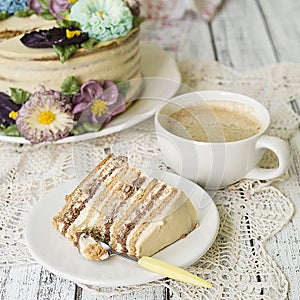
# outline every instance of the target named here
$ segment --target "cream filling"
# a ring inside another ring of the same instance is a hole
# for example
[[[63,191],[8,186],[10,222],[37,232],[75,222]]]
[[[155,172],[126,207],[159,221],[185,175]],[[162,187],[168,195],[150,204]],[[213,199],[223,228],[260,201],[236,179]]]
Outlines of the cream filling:
[[[103,220],[107,214],[107,209],[105,209],[105,205],[114,197],[112,190],[107,188],[110,183],[116,179],[116,175],[121,176],[126,173],[127,165],[122,165],[111,173],[111,175],[106,178],[99,186],[95,193],[92,197],[88,202],[85,207],[80,213],[79,215],[69,227],[67,231],[65,236],[70,240],[76,240],[76,233],[79,232],[86,231],[95,227],[99,228]],[[88,183],[82,187],[83,193],[87,196],[87,190],[89,187]],[[115,166],[111,165],[107,168],[103,168],[109,171]]]
[[[138,191],[137,191],[128,199],[127,200],[125,204],[122,208],[117,217],[110,228],[110,246],[114,249],[118,251],[122,251],[122,245],[117,239],[120,234],[119,231],[122,227],[125,224],[130,223],[130,222],[136,215],[136,210],[140,208],[140,203],[137,202],[144,196],[144,195],[147,191],[148,186],[149,188],[149,184],[153,184],[153,178],[146,178],[146,179]],[[147,176],[144,173],[143,176]]]
[[[98,231],[104,233],[105,222],[107,222],[106,216],[111,216],[114,218],[116,213],[118,212],[118,207],[120,207],[119,213],[126,213],[127,207],[131,202],[130,198],[125,200],[122,198],[126,197],[126,191],[120,190],[118,185],[123,182],[129,185],[139,177],[139,172],[135,169],[131,168],[130,169],[126,163],[116,170],[103,182],[94,195],[89,201],[86,206],[68,229],[66,235],[67,239],[74,240],[76,237],[76,232],[91,230],[96,227]],[[83,187],[84,192],[88,187]]]
[[[73,218],[73,214],[71,208],[75,208],[78,209],[81,205],[84,200],[88,198],[88,194],[87,189],[91,186],[91,182],[94,183],[101,174],[102,177],[110,173],[112,169],[115,165],[113,164],[114,160],[114,157],[109,157],[105,162],[105,163],[101,165],[96,167],[77,187],[71,194],[66,196],[66,204],[58,215],[54,217],[53,221],[54,225],[61,234],[65,228],[65,224],[63,220],[60,220],[61,216],[64,219],[70,220]],[[106,179],[109,180],[110,176]]]

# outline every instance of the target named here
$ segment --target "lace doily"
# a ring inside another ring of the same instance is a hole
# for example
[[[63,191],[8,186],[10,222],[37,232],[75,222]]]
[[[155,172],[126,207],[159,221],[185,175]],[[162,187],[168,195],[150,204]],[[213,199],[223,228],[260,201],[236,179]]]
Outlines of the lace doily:
[[[92,286],[80,285],[93,293],[104,295],[124,294],[154,286],[166,286],[175,294],[184,299],[218,299],[223,298],[236,299],[240,298],[247,299],[259,298],[270,299],[282,299],[286,297],[288,286],[285,276],[265,249],[265,242],[280,230],[290,219],[294,210],[292,202],[278,190],[287,191],[284,187],[294,179],[299,186],[298,179],[294,176],[296,168],[300,167],[299,159],[295,154],[293,166],[290,171],[290,178],[274,187],[270,182],[244,180],[223,190],[211,194],[218,208],[221,220],[221,227],[215,243],[203,257],[188,269],[191,271],[213,282],[215,287],[208,290],[169,280],[162,280],[137,286],[111,288],[107,289]],[[160,154],[153,126],[153,117],[136,126],[116,134],[88,141],[59,145],[21,145],[0,142],[0,195],[1,199],[0,230],[0,266],[30,263],[34,262],[26,247],[23,234],[27,216],[31,206],[48,190],[75,176],[82,178],[98,162],[110,152],[127,155],[132,164],[147,171],[153,168],[165,169],[167,168]],[[299,154],[299,143],[294,142],[293,135],[299,127],[300,119],[289,106],[290,101],[300,98],[300,65],[282,64],[242,74],[214,62],[196,61],[188,61],[179,64],[184,84],[195,89],[223,89],[243,93],[260,100],[271,111],[272,121],[270,133],[289,140],[292,149]],[[264,164],[269,165],[271,160],[266,159]],[[291,190],[287,196],[292,197]]]
[[[197,262],[187,269],[193,273],[214,283],[213,289],[204,289],[171,280],[164,280],[143,284],[143,288],[162,285],[168,288],[181,299],[259,299],[263,294],[264,299],[284,299],[287,293],[288,285],[285,277],[264,249],[264,242],[287,223],[293,212],[293,207],[288,199],[283,196],[276,188],[258,182],[242,181],[239,184],[232,186],[224,191],[220,191],[213,195],[219,211],[221,225],[216,241],[207,253]],[[80,285],[95,294],[109,295],[126,294],[139,290],[142,286],[126,287],[121,287],[106,289],[93,286]]]

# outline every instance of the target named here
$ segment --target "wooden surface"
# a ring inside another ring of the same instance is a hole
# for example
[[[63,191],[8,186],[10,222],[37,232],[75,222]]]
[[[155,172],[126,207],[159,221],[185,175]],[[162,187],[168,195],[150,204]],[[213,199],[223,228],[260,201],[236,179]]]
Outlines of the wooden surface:
[[[245,71],[265,66],[279,62],[300,62],[300,1],[264,0],[227,0],[219,13],[211,23],[207,23],[200,18],[189,14],[182,21],[176,21],[176,27],[178,31],[176,35],[176,45],[171,45],[165,49],[175,56],[177,60],[204,58],[218,61],[239,71]],[[37,264],[26,266],[16,266],[4,268],[0,268],[0,299],[6,300],[41,299],[89,300],[102,299],[124,300],[143,299],[175,299],[163,288],[157,288],[129,295],[110,298],[96,297],[78,287],[73,283],[55,276]],[[269,251],[289,280],[291,292],[288,298],[294,300],[300,299],[300,266],[294,264],[295,256],[300,256],[300,220],[298,213],[287,227],[274,238],[268,246]],[[294,102],[293,107],[298,110],[299,105]]]

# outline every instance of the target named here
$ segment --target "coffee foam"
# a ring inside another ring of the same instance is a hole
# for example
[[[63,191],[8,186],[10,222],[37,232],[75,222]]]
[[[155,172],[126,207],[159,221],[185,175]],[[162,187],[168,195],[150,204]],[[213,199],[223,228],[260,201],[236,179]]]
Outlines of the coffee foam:
[[[260,122],[254,114],[254,110],[250,107],[244,104],[228,101],[208,101],[197,104],[194,104],[178,110],[174,112],[164,120],[163,125],[167,130],[178,136],[189,139],[204,142],[229,142],[246,139],[256,134],[261,130],[262,126]]]

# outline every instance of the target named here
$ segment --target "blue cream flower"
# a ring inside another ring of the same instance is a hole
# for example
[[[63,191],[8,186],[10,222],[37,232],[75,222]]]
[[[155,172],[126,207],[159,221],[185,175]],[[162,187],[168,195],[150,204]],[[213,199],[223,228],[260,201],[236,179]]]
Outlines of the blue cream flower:
[[[81,31],[88,33],[90,38],[96,39],[100,41],[105,41],[124,36],[132,29],[133,16],[129,8],[123,0],[112,0],[108,1],[104,0],[79,0],[73,4],[69,16],[69,20],[80,22]]]
[[[10,14],[14,14],[14,12],[24,10],[26,9],[28,4],[28,0],[1,0],[0,3],[0,12],[3,11],[7,12]]]

